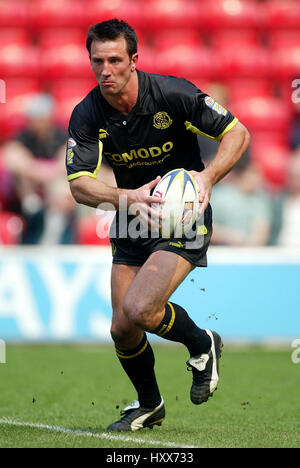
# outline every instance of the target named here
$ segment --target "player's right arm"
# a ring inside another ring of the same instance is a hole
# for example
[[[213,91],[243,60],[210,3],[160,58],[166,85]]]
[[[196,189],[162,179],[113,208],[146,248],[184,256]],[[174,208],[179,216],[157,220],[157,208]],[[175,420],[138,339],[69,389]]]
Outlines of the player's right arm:
[[[92,113],[88,104],[89,100],[85,100],[75,108],[70,119],[69,130],[69,137],[67,145],[66,164],[68,180],[70,184],[71,193],[76,201],[81,204],[96,208],[105,203],[114,206],[115,210],[125,209],[134,214],[138,213],[142,216],[142,221],[148,224],[151,216],[155,218],[161,217],[160,213],[152,208],[150,204],[164,202],[150,195],[152,190],[160,180],[160,177],[136,189],[129,189],[110,186],[98,179],[98,175],[101,171],[101,167],[103,154],[103,134],[106,131],[98,128],[102,124],[97,121],[97,126],[92,122],[89,121],[89,117]]]
[[[152,189],[156,186],[160,179],[158,178],[136,189],[131,189],[112,187],[98,179],[98,174],[101,169],[103,147],[103,143],[99,137],[85,122],[81,117],[77,108],[75,108],[70,121],[66,160],[66,167],[72,195],[77,202],[88,206],[96,208],[105,203],[113,205],[116,210],[123,209],[129,210],[131,214],[139,214],[143,223],[148,224],[151,218],[160,218],[161,214],[150,206],[153,203],[160,203],[164,200],[159,200],[155,197],[151,196]]]

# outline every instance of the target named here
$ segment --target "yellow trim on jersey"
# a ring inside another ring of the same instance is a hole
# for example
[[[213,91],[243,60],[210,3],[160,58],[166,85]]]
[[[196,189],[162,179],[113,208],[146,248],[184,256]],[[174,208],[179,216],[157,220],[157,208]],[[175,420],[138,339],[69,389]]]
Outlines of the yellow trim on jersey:
[[[73,174],[71,174],[67,177],[68,181],[70,181],[79,177],[84,176],[88,176],[94,179],[97,179],[97,177],[102,161],[103,144],[99,139],[99,146],[98,144],[99,152],[98,161],[96,169],[92,172],[86,171],[80,171]]]
[[[235,117],[231,123],[230,121],[230,123],[219,136],[215,137],[214,137],[203,132],[198,129],[197,127],[193,126],[191,122],[187,121],[185,121],[185,125],[186,129],[190,131],[199,135],[201,135],[211,139],[214,140],[220,141],[225,134],[226,133],[238,123],[238,119]]]
[[[193,126],[191,122],[187,121],[184,122],[187,131],[188,130],[191,131],[193,133],[207,137],[211,139],[215,140],[216,138],[205,133],[199,130],[197,127]]]
[[[148,340],[147,340],[144,346],[136,353],[132,355],[122,355],[120,351],[116,350],[116,353],[119,358],[124,359],[128,359],[133,358],[141,354],[146,348],[148,344]]]
[[[232,122],[229,123],[229,124],[224,130],[216,139],[217,141],[218,139],[218,141],[222,139],[225,134],[230,130],[238,123],[238,119],[235,117]]]

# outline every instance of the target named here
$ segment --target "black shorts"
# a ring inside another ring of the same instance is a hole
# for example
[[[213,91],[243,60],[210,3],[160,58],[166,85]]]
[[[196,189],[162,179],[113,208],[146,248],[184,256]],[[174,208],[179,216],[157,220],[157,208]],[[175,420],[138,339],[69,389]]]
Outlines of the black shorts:
[[[126,224],[122,221],[120,213],[117,213],[110,230],[110,239],[112,247],[113,263],[136,266],[142,266],[153,252],[161,250],[173,252],[183,257],[195,266],[202,267],[207,267],[207,251],[210,241],[212,233],[212,210],[209,204],[202,218],[197,221],[190,232],[186,236],[179,238],[171,237],[170,239],[166,239],[159,237],[155,238],[151,238],[147,230],[148,235],[143,237],[133,237],[128,234],[128,226],[133,217],[128,217],[128,221]]]

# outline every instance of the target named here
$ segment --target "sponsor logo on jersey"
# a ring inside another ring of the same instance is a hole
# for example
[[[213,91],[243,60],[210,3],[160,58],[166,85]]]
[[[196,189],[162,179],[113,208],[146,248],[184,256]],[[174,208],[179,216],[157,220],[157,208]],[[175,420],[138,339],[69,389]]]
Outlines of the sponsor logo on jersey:
[[[197,228],[197,235],[206,235],[208,232],[207,227],[204,225],[198,225]]]
[[[115,163],[120,164],[126,164],[130,163],[135,160],[158,158],[160,160],[159,156],[163,155],[163,156],[171,151],[174,145],[170,140],[162,145],[162,147],[158,147],[158,146],[146,148],[133,149],[129,152],[125,152],[121,154],[116,153],[112,154],[107,152],[104,153],[106,157],[107,157]]]
[[[99,139],[103,139],[108,137],[109,135],[107,131],[108,130],[102,129],[100,127],[99,132]]]
[[[168,112],[159,112],[155,114],[153,118],[153,126],[158,129],[162,129],[160,130],[166,129],[170,127],[173,121],[167,113]]]
[[[208,96],[206,96],[204,100],[206,105],[210,108],[215,111],[220,115],[226,116],[228,112],[227,110],[218,103],[212,98]]]
[[[184,244],[180,241],[176,242],[169,242],[169,245],[172,246],[182,248],[184,248]]]
[[[73,149],[77,145],[76,141],[72,138],[69,138],[67,142],[67,164],[69,165],[73,163],[74,154]]]
[[[70,148],[74,148],[77,144],[75,140],[73,138],[69,138],[67,144],[68,149]]]

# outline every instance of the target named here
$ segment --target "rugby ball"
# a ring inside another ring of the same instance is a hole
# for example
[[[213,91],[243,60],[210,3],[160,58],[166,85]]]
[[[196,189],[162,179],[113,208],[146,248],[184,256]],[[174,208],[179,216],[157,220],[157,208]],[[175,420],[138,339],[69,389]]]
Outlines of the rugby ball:
[[[164,217],[161,223],[160,233],[163,238],[169,238],[172,236],[180,238],[187,234],[191,229],[197,218],[197,214],[199,206],[198,187],[194,178],[186,169],[175,169],[164,175],[155,188],[152,196],[165,199],[165,204],[155,204],[155,208],[161,211]]]

